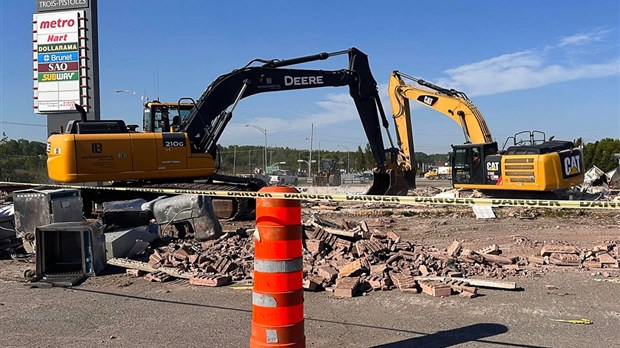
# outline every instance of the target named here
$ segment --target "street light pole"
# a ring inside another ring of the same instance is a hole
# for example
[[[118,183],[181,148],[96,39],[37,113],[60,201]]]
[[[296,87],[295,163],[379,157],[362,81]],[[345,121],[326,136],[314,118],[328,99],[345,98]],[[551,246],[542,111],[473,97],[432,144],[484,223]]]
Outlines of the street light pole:
[[[126,89],[118,89],[114,91],[117,93],[128,93],[136,96],[140,98],[143,106],[148,102],[148,97],[144,95],[142,95],[134,91]]]
[[[134,91],[126,89],[116,89],[115,92],[118,93],[126,93],[131,94],[140,98],[141,102],[141,114],[143,111],[143,109],[148,101],[148,97],[146,95],[142,95]],[[146,90],[145,93],[143,94],[146,94]]]
[[[247,124],[246,123],[245,127],[252,127],[258,130],[264,134],[265,143],[264,148],[263,167],[264,165],[264,174],[266,174],[267,170],[267,143],[267,130],[261,127],[255,125]]]

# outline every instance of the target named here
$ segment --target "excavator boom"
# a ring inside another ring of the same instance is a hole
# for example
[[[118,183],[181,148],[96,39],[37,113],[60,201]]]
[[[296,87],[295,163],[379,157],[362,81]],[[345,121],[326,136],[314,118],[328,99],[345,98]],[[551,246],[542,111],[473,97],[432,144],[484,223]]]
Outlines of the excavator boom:
[[[390,78],[389,85],[390,97],[394,118],[411,120],[408,100],[414,100],[443,114],[449,117],[457,123],[463,130],[466,143],[489,143],[493,142],[492,136],[484,118],[478,109],[465,94],[465,93],[440,87],[426,81],[414,78],[397,71],[393,71]],[[404,82],[403,77],[410,79],[422,86],[433,89],[431,90],[417,87]]]

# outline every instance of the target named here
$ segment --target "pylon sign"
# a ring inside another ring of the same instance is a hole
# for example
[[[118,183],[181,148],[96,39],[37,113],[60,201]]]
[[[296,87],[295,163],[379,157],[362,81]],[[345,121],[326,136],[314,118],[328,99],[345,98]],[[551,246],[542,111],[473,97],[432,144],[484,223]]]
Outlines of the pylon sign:
[[[80,35],[80,30],[84,30],[84,11],[68,11],[33,14],[33,58],[34,104],[35,112],[39,113],[60,112],[70,110],[75,110],[75,104],[88,105],[81,98],[87,98],[86,78],[86,60],[81,51],[85,46],[84,35]]]

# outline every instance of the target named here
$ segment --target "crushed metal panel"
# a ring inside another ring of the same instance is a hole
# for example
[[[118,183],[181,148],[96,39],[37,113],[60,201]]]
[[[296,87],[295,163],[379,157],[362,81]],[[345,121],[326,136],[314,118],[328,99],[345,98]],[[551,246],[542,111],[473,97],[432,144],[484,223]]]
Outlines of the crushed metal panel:
[[[179,195],[155,201],[153,205],[153,213],[158,224],[161,236],[175,236],[180,237],[178,234],[193,233],[196,240],[203,241],[216,239],[222,235],[222,228],[216,215],[211,200],[208,196],[198,195]]]
[[[106,258],[107,259],[129,257],[131,250],[138,241],[147,242],[147,245],[158,237],[156,234],[150,232],[149,226],[140,226],[138,227],[127,228],[111,231],[107,231],[105,234]]]
[[[14,207],[15,213],[15,226],[19,234],[35,231],[36,227],[59,222],[74,222],[83,221],[82,212],[83,204],[82,199],[79,195],[79,190],[73,189],[56,189],[44,190],[28,189],[13,192]]]

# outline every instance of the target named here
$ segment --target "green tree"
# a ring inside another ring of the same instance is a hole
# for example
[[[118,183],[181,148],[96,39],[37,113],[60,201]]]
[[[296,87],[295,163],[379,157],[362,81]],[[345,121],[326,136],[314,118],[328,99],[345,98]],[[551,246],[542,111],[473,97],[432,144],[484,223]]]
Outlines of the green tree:
[[[44,143],[22,139],[17,140],[9,139],[4,132],[0,141],[0,180],[19,182],[44,182],[48,180],[46,170],[46,146]]]
[[[603,139],[592,143],[588,143],[583,147],[584,159],[584,164],[586,169],[591,169],[594,165],[604,171],[610,171],[618,166],[618,161],[614,155],[620,153],[620,139],[605,138]]]
[[[365,169],[365,161],[364,154],[362,149],[359,145],[358,148],[355,154],[355,170],[359,172],[364,171]]]

